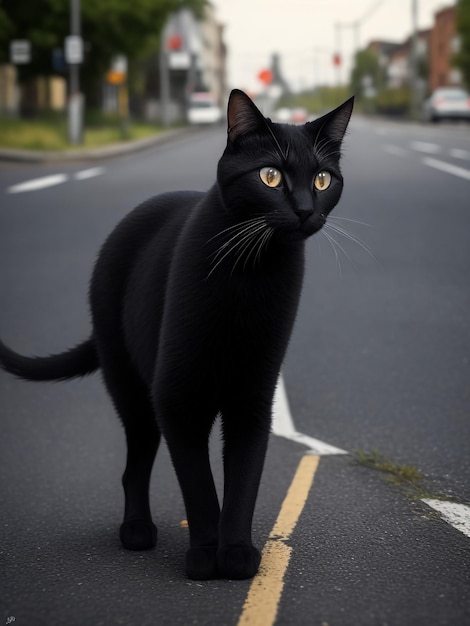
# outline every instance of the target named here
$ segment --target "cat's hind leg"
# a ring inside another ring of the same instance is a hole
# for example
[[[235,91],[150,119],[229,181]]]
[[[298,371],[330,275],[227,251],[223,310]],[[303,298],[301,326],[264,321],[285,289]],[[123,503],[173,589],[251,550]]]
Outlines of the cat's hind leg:
[[[129,362],[125,351],[119,348],[119,344],[108,342],[104,349],[100,349],[100,361],[106,386],[124,426],[127,444],[127,463],[122,479],[125,498],[124,518],[120,528],[120,539],[123,546],[131,550],[145,550],[155,546],[157,539],[157,529],[152,520],[149,501],[149,490],[152,468],[161,438],[150,397],[149,389],[143,382]]]
[[[160,440],[160,434],[151,407],[143,407],[141,400],[136,423],[125,424],[127,447],[127,463],[122,479],[125,497],[125,505],[124,518],[120,528],[120,537],[122,545],[126,548],[132,550],[142,550],[154,547],[157,540],[157,528],[152,520],[149,501],[149,488],[152,468]]]

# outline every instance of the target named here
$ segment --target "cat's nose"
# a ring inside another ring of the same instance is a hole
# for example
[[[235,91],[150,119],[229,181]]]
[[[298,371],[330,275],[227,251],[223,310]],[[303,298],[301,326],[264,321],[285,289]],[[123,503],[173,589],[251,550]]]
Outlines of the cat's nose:
[[[294,211],[299,218],[302,225],[313,213],[313,201],[312,196],[310,192],[304,189],[300,189],[295,193],[294,200]]]
[[[302,225],[313,213],[313,209],[314,208],[302,206],[304,207],[298,207],[294,210],[296,214],[299,218]]]

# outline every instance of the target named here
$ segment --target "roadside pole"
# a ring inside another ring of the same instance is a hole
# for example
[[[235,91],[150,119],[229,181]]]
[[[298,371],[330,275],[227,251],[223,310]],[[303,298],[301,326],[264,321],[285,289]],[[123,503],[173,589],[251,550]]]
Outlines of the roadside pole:
[[[68,135],[69,143],[75,145],[83,143],[83,111],[84,107],[83,96],[80,92],[80,81],[79,66],[83,61],[83,42],[81,36],[80,0],[70,0],[70,34],[65,40],[65,57],[66,61],[69,65],[69,87],[68,110]]]
[[[413,120],[418,118],[419,101],[420,99],[418,81],[419,83],[418,60],[418,43],[417,20],[418,11],[417,0],[412,0],[412,42],[410,71],[411,85],[411,116]]]
[[[170,89],[169,71],[168,52],[166,47],[167,33],[165,28],[162,34],[160,45],[159,65],[160,75],[160,95],[161,117],[162,124],[164,128],[168,128],[170,123],[169,120],[169,111]]]

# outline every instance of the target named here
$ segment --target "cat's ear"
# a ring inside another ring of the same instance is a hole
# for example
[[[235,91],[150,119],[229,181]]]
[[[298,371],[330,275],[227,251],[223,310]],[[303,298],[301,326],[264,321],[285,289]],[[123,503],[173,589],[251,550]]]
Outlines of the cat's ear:
[[[343,140],[353,109],[354,100],[354,96],[353,96],[331,112],[312,122],[306,124],[307,128],[317,135],[319,134],[324,135],[335,141],[340,142]]]
[[[231,142],[235,141],[238,137],[255,131],[261,126],[266,124],[265,118],[247,94],[240,90],[234,89],[231,93],[229,98],[227,111],[228,137]]]

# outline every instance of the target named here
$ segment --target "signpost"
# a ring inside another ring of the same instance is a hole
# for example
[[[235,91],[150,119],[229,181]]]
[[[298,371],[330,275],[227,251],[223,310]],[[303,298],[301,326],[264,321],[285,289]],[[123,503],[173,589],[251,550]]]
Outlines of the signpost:
[[[121,130],[123,138],[127,139],[129,136],[129,106],[128,99],[127,76],[127,68],[128,64],[126,55],[117,55],[112,61],[110,69],[105,76],[108,83],[115,86],[117,90],[118,102],[118,110],[121,123]]]
[[[80,92],[80,83],[79,66],[83,61],[83,43],[80,32],[80,0],[70,0],[70,30],[71,34],[65,38],[64,44],[66,61],[69,65],[69,90],[68,113],[68,132],[69,142],[74,145],[83,143],[83,109],[84,107],[83,96]]]
[[[12,40],[10,43],[10,59],[11,63],[15,65],[26,64],[30,63],[31,59],[31,44],[29,40]]]
[[[81,64],[83,61],[83,41],[81,37],[77,35],[70,35],[65,38],[65,59],[68,64]]]

